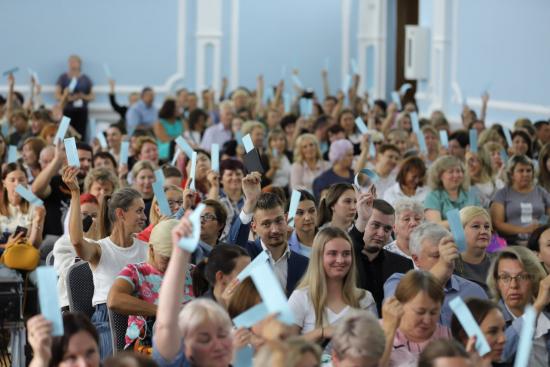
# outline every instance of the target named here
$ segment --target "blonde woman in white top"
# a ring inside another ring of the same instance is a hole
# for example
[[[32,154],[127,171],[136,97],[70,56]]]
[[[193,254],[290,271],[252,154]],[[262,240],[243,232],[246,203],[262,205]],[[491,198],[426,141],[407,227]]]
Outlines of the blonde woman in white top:
[[[105,195],[100,208],[99,225],[100,240],[96,242],[85,239],[82,227],[81,210],[70,210],[69,231],[70,240],[78,256],[83,260],[89,262],[93,274],[94,286],[94,294],[92,300],[95,311],[91,319],[99,334],[100,353],[102,360],[111,354],[112,345],[106,304],[108,293],[119,272],[128,264],[142,262],[146,260],[148,248],[147,244],[133,237],[144,228],[146,222],[145,205],[140,193],[131,188],[124,188],[117,191],[111,196]],[[80,191],[77,180],[78,168],[68,166],[63,173],[62,179],[71,192],[71,207],[80,207]]]
[[[294,153],[294,162],[291,167],[290,180],[290,189],[304,189],[312,193],[313,182],[319,175],[328,170],[332,166],[329,162],[323,160],[318,139],[312,134],[304,134],[299,136],[296,141]]]
[[[332,337],[335,323],[354,309],[361,309],[370,311],[374,315],[378,315],[375,302],[370,292],[357,288],[356,283],[355,257],[351,240],[345,231],[335,227],[327,227],[319,232],[315,237],[307,271],[298,287],[291,295],[288,302],[295,318],[295,329],[303,335],[307,340],[320,341]]]

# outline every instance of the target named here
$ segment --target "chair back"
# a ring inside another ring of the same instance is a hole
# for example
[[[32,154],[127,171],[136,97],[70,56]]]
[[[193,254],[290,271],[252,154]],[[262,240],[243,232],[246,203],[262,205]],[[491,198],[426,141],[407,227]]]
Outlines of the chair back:
[[[109,322],[111,332],[112,340],[112,345],[113,355],[120,351],[124,350],[125,344],[125,337],[128,325],[128,316],[120,314],[108,308]]]
[[[92,305],[92,300],[94,292],[94,287],[92,271],[88,262],[80,261],[71,266],[67,271],[66,284],[69,302],[69,307],[71,312],[82,312],[91,318],[94,312],[94,308]]]

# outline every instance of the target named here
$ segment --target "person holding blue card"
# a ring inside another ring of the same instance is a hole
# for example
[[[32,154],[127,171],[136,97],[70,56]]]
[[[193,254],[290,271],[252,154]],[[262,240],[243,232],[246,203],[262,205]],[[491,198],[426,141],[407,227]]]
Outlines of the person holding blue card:
[[[92,300],[95,310],[91,320],[98,330],[100,343],[100,353],[103,359],[112,353],[112,345],[108,314],[106,305],[108,293],[116,277],[126,264],[145,262],[148,249],[147,244],[134,237],[145,227],[146,220],[145,211],[145,205],[139,192],[131,188],[124,188],[114,192],[109,201],[106,208],[108,215],[105,223],[100,223],[99,230],[102,239],[93,242],[88,240],[84,237],[80,207],[80,190],[77,179],[78,169],[73,167],[66,167],[63,172],[62,180],[71,192],[71,198],[69,216],[69,236],[78,257],[90,263],[94,280],[94,294]]]
[[[357,197],[356,190],[352,184],[346,183],[337,183],[330,186],[321,200],[319,204],[318,225],[320,229],[327,227],[336,227],[346,231],[353,226],[357,213]]]
[[[376,304],[370,292],[356,287],[355,278],[355,261],[353,255],[353,246],[349,237],[345,231],[334,227],[328,227],[319,231],[314,240],[309,267],[298,287],[291,295],[288,302],[295,319],[294,329],[303,335],[306,339],[322,343],[325,338],[332,338],[335,324],[343,317],[354,309],[366,310],[377,316]]]
[[[425,222],[414,229],[410,235],[409,245],[411,256],[417,269],[422,271],[431,273],[437,280],[439,284],[443,284],[444,298],[441,308],[441,313],[439,317],[439,323],[445,326],[450,327],[452,315],[452,311],[449,304],[454,297],[459,296],[465,299],[474,297],[482,299],[488,299],[487,295],[483,288],[477,284],[454,274],[455,262],[459,255],[459,251],[451,233],[440,225],[435,223]],[[395,293],[399,283],[406,275],[399,273],[395,273],[387,279],[384,285],[384,300],[386,301]]]
[[[465,301],[464,302],[471,313],[475,321],[479,326],[491,350],[488,354],[482,356],[482,360],[487,363],[497,363],[502,362],[502,355],[507,338],[505,332],[506,324],[502,313],[498,304],[492,301],[473,298]],[[455,313],[451,323],[451,330],[453,337],[465,346],[469,343],[469,339],[463,327],[459,322]]]
[[[33,357],[29,365],[30,367],[61,366],[65,366],[67,361],[67,355],[77,361],[85,361],[87,367],[100,367],[101,363],[99,351],[98,338],[98,334],[94,326],[84,314],[80,313],[63,313],[63,336],[52,337],[52,324],[41,314],[31,317],[27,322],[27,328],[28,342],[33,352]]]
[[[82,62],[79,56],[75,55],[71,55],[68,60],[68,71],[60,75],[56,83],[55,97],[59,102],[63,99],[64,92],[68,89],[69,94],[68,99],[63,112],[65,116],[71,118],[71,124],[83,138],[85,141],[88,118],[88,104],[95,99],[95,95],[93,91],[93,84],[90,78],[85,74],[83,74],[81,68]]]
[[[489,271],[488,285],[491,293],[498,302],[506,323],[506,334],[507,338],[502,355],[502,361],[512,362],[516,356],[523,354],[521,349],[526,346],[519,340],[521,331],[527,321],[524,314],[531,303],[536,313],[536,322],[534,326],[536,330],[534,337],[526,342],[533,347],[529,357],[529,366],[547,366],[550,347],[549,339],[550,335],[550,315],[546,309],[550,301],[550,276],[547,275],[535,254],[527,248],[520,246],[508,246],[497,253]]]
[[[178,224],[171,232],[173,250],[164,277],[160,290],[156,319],[155,332],[153,336],[153,349],[152,358],[161,367],[169,366],[180,367],[188,366],[193,360],[193,366],[204,367],[215,362],[217,366],[229,367],[233,357],[233,337],[231,320],[222,306],[209,299],[202,298],[191,301],[182,309],[179,295],[185,284],[185,275],[188,269],[191,254],[177,245],[181,239],[190,237],[193,231],[192,224],[189,218],[193,211],[188,210]],[[199,338],[199,334],[217,342],[204,344]]]
[[[448,227],[446,213],[452,209],[460,209],[468,205],[481,205],[476,194],[470,189],[468,180],[466,180],[464,164],[454,156],[442,156],[435,161],[430,167],[428,173],[428,183],[432,191],[428,193],[424,202],[426,210],[426,220],[436,222]]]

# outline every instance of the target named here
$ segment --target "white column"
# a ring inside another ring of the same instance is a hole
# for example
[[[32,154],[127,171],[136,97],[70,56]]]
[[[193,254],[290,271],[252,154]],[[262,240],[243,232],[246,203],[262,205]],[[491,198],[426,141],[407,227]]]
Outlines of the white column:
[[[385,98],[386,92],[386,52],[387,30],[387,0],[359,0],[358,23],[358,61],[362,83],[361,81],[360,93],[366,84],[366,78],[372,79],[373,90],[369,92],[373,98]],[[372,46],[374,53],[374,57],[372,70],[374,71],[373,75],[366,75],[366,71],[371,66],[367,65],[366,53],[368,46]]]
[[[223,0],[201,0],[196,2],[197,6],[197,29],[196,38],[197,42],[196,55],[196,90],[199,92],[208,86],[206,84],[206,73],[212,73],[213,79],[213,88],[218,91],[220,90],[221,74],[221,39],[223,34],[222,23],[222,10]],[[205,60],[207,46],[212,46],[213,50],[213,70],[206,70]]]
[[[452,23],[453,19],[452,15],[453,5],[453,1],[443,0],[433,0],[433,7],[432,41],[431,48],[431,63],[430,88],[431,101],[430,110],[440,109],[445,111],[448,106],[449,94],[451,84],[450,66],[451,62],[452,34]]]
[[[233,0],[232,6],[231,29],[231,54],[230,67],[231,71],[230,80],[230,86],[232,90],[236,89],[239,84],[238,54],[239,50],[239,18],[240,0]]]
[[[350,29],[351,7],[351,0],[341,0],[342,7],[341,8],[341,16],[342,38],[341,42],[342,46],[341,55],[341,81],[343,81],[349,71],[350,55]]]

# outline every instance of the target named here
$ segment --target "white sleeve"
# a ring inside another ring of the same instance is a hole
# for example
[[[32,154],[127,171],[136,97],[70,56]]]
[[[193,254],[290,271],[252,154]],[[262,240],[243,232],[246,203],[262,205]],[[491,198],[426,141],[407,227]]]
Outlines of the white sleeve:
[[[360,301],[360,307],[362,310],[366,310],[370,312],[375,316],[378,317],[378,313],[375,301],[371,293],[370,292],[365,290],[365,294],[363,298]]]
[[[294,319],[295,324],[301,328],[303,328],[305,323],[305,319],[308,312],[313,312],[313,310],[309,310],[308,293],[306,289],[296,289],[291,295],[288,300],[288,304],[294,316],[295,320]]]

